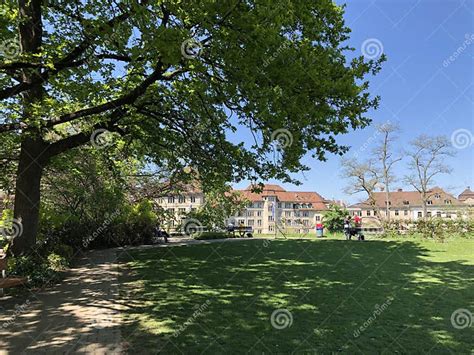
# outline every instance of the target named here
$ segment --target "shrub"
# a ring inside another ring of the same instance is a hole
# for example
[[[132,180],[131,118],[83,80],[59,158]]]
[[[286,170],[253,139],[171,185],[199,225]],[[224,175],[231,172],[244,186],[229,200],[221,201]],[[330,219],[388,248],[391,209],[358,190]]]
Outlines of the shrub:
[[[337,205],[331,205],[328,211],[324,213],[323,220],[324,224],[329,231],[334,233],[335,232],[342,232],[344,228],[344,219],[349,216],[349,212],[345,209],[344,209]]]
[[[8,274],[14,276],[28,277],[28,282],[31,286],[38,287],[44,286],[59,281],[60,277],[60,273],[52,269],[48,261],[46,261],[37,257],[28,256],[20,256],[22,257],[10,258],[8,262]]]
[[[54,271],[62,271],[66,270],[69,266],[69,261],[63,256],[59,255],[55,253],[52,253],[48,255],[47,259],[49,268]]]
[[[232,234],[231,234],[227,232],[209,231],[210,232],[204,232],[193,234],[192,237],[197,240],[201,240],[218,239],[233,238]]]

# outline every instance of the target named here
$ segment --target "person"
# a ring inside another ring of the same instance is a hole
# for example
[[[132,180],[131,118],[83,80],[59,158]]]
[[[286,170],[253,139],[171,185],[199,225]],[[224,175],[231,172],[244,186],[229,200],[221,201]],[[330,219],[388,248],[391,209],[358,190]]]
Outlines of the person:
[[[351,239],[350,230],[350,221],[349,217],[345,217],[344,222],[343,228],[344,234],[347,240]]]
[[[354,217],[355,231],[357,233],[358,239],[363,241],[365,238],[363,234],[362,233],[362,218],[358,215],[357,215]]]

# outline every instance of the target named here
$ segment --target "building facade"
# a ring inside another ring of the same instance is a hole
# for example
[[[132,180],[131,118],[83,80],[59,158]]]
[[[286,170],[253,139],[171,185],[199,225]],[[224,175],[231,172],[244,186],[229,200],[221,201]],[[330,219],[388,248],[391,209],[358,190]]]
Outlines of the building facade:
[[[412,221],[425,217],[423,214],[423,207],[420,193],[417,191],[405,191],[400,189],[389,193],[389,211],[391,220]],[[460,218],[466,211],[467,205],[457,198],[437,186],[430,191],[427,203],[427,213],[426,217],[451,218]],[[348,209],[351,215],[360,215],[363,219],[363,223],[367,226],[375,226],[380,223],[376,216],[377,211],[382,219],[387,217],[386,204],[386,196],[385,192],[374,192],[375,204],[375,208],[367,202],[367,201],[349,206]]]
[[[253,192],[251,186],[242,190],[233,190],[249,202],[247,207],[234,216],[229,216],[229,220],[236,224],[242,224],[252,227],[256,234],[273,234],[279,231],[289,233],[308,233],[314,230],[316,224],[322,220],[323,213],[327,210],[329,202],[316,192],[288,191],[277,185],[266,184],[260,193]],[[180,221],[186,218],[186,214],[201,206],[206,201],[203,192],[196,188],[192,188],[178,195],[159,198],[157,202],[159,206],[175,216],[174,220],[170,220],[166,227],[172,232]]]

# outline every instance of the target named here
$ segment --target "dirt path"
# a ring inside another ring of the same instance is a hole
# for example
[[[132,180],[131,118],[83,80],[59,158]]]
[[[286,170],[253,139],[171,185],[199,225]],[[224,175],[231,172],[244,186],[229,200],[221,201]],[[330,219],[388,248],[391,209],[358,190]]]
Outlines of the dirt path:
[[[77,266],[71,269],[62,283],[51,289],[26,295],[26,299],[0,299],[0,354],[40,353],[57,354],[118,354],[122,352],[121,346],[120,323],[120,311],[122,307],[118,302],[118,266],[116,262],[116,250],[111,249],[86,253],[78,262]]]

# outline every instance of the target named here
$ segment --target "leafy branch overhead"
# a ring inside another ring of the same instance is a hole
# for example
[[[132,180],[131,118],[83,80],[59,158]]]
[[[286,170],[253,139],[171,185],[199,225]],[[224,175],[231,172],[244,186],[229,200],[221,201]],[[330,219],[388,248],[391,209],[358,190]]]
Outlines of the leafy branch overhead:
[[[17,189],[29,190],[30,205],[17,196],[15,217],[27,218],[33,226],[37,224],[35,205],[39,195],[41,171],[55,156],[90,142],[94,131],[105,130],[117,133],[140,154],[148,156],[153,162],[179,168],[190,166],[197,170],[201,179],[211,185],[222,185],[227,181],[276,179],[292,181],[289,173],[308,169],[300,160],[307,153],[323,161],[328,153],[343,154],[347,148],[337,143],[336,136],[368,125],[370,120],[365,113],[378,105],[378,97],[370,95],[368,77],[378,72],[385,57],[368,61],[361,55],[348,61],[347,56],[352,50],[346,43],[350,32],[344,21],[344,8],[329,1],[248,1],[234,0],[189,2],[129,0],[119,2],[45,0],[9,0],[1,3],[0,35],[3,41],[0,61],[0,135],[16,137],[19,150]],[[279,158],[274,160],[275,132],[284,129],[291,143],[278,147]],[[240,129],[254,136],[254,140],[243,142],[233,136]]]

